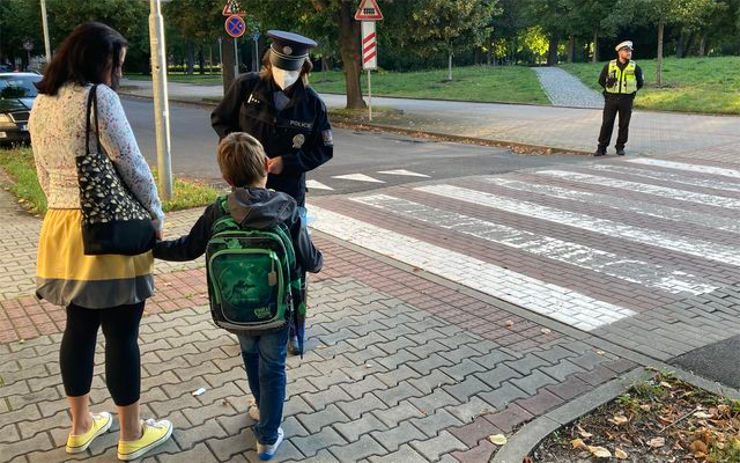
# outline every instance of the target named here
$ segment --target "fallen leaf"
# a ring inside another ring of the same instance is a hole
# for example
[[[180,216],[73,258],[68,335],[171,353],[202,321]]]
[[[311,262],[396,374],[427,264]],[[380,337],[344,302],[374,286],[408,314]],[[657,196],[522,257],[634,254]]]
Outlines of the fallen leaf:
[[[698,411],[693,414],[693,416],[696,418],[703,419],[707,419],[712,417],[712,415],[703,411]]]
[[[702,441],[700,440],[695,440],[691,443],[690,448],[691,452],[696,456],[696,454],[700,453],[705,454],[708,452],[708,448],[706,444]]]
[[[514,322],[512,320],[508,320],[505,322],[505,326],[508,327],[510,327],[514,325]]]
[[[580,426],[577,426],[578,431],[579,435],[585,439],[589,438],[593,436],[593,434],[586,431]]]
[[[651,410],[651,406],[648,404],[639,405],[641,406],[639,407],[644,411],[649,411]]]
[[[612,418],[608,419],[608,421],[618,426],[625,424],[629,422],[628,418],[622,415],[616,415]]]
[[[551,332],[551,330],[547,328],[542,328],[541,331],[542,334],[550,334]]]
[[[584,442],[582,439],[575,439],[571,441],[571,444],[574,449],[577,449],[582,448],[587,449],[588,447]]]
[[[672,385],[664,381],[662,381],[658,384],[661,386],[670,389],[672,389]]]
[[[664,446],[665,444],[665,438],[661,437],[655,437],[647,442],[647,445],[654,448],[659,448]]]
[[[507,438],[502,434],[495,434],[497,435],[493,435],[489,436],[489,440],[496,445],[501,446],[505,445],[507,442]]]
[[[587,446],[588,450],[595,456],[599,458],[609,458],[612,456],[611,452],[607,449],[603,447],[591,446]]]
[[[619,448],[616,448],[615,451],[615,457],[618,459],[626,459],[628,458],[628,454],[623,450]]]
[[[602,355],[605,355],[605,352],[602,350],[598,350],[597,349],[596,354],[604,356]]]

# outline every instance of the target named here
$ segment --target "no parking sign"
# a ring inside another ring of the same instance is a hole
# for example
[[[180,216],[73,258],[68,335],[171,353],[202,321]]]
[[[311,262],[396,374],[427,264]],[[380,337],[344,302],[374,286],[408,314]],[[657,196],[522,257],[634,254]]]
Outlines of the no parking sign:
[[[226,20],[225,25],[225,29],[228,35],[234,38],[242,37],[246,31],[246,24],[244,20],[241,16],[237,15],[230,15]]]

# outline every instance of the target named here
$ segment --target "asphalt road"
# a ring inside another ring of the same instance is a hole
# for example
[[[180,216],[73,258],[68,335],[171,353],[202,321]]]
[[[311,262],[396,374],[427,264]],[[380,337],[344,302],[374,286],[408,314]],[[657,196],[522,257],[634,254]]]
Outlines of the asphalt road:
[[[330,162],[309,174],[309,178],[328,186],[334,190],[313,189],[312,194],[331,194],[363,191],[416,181],[476,175],[492,174],[564,163],[583,162],[585,158],[577,156],[537,156],[517,155],[502,149],[411,138],[400,135],[335,129],[335,156]],[[171,104],[172,169],[176,176],[202,179],[215,182],[221,180],[215,158],[217,138],[210,126],[208,109],[190,105]],[[151,100],[124,97],[123,104],[142,151],[151,165],[156,166],[153,115],[153,105]],[[429,178],[381,174],[377,171],[402,169],[429,176]],[[333,177],[350,174],[365,174],[384,183],[339,179]]]

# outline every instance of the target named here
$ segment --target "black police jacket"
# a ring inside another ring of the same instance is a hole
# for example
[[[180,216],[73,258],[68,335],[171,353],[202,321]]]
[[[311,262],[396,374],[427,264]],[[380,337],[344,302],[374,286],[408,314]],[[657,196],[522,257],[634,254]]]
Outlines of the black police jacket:
[[[288,194],[294,198],[299,206],[305,205],[305,172],[312,170],[331,159],[333,155],[333,136],[325,105],[316,92],[309,87],[305,87],[300,79],[293,85],[290,97],[290,101],[282,111],[277,111],[273,99],[274,92],[280,90],[271,80],[263,79],[256,73],[248,73],[237,78],[221,102],[211,115],[211,124],[221,139],[232,132],[241,131],[251,134],[263,144],[268,157],[273,158],[282,155],[284,167],[282,174],[268,176],[267,187]]]

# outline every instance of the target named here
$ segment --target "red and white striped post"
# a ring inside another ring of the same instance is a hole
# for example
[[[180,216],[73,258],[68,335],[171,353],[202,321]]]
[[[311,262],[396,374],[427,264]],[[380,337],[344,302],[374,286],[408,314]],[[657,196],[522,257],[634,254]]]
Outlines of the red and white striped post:
[[[373,21],[362,21],[362,60],[363,70],[367,70],[369,120],[372,121],[372,96],[371,75],[371,71],[377,69],[377,40],[375,22]]]

